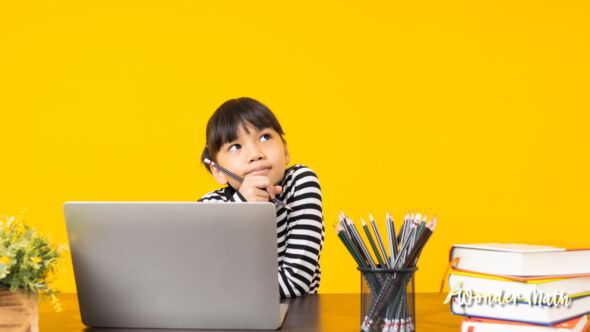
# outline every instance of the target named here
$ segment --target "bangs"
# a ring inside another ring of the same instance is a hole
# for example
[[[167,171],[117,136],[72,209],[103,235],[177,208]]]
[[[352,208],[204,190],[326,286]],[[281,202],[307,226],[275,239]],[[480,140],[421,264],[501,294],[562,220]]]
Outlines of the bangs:
[[[273,129],[283,137],[284,133],[278,121],[272,112],[263,104],[251,98],[244,97],[242,98],[228,100],[217,109],[208,122],[206,132],[209,156],[214,158],[224,144],[231,142],[237,139],[240,128],[243,128],[247,133],[247,125],[249,124],[259,130],[269,128]]]

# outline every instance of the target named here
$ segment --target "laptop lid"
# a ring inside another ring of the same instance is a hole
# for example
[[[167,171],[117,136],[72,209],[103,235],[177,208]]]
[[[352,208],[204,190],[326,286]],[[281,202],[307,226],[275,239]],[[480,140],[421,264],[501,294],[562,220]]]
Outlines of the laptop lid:
[[[284,313],[280,314],[277,269],[276,207],[271,203],[126,202],[65,202],[64,207],[82,321],[86,326],[99,327],[234,329],[276,329],[280,327]]]

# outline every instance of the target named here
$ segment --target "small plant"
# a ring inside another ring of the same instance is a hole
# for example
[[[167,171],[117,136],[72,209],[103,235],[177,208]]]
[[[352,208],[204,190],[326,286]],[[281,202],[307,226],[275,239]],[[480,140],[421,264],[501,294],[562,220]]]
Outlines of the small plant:
[[[58,290],[52,287],[53,278],[66,250],[66,245],[55,245],[49,237],[42,235],[34,228],[24,223],[24,212],[16,216],[0,216],[0,287],[8,288],[12,291],[22,290],[26,293],[37,293],[40,300],[50,299],[56,311],[61,311],[61,305],[57,298]]]

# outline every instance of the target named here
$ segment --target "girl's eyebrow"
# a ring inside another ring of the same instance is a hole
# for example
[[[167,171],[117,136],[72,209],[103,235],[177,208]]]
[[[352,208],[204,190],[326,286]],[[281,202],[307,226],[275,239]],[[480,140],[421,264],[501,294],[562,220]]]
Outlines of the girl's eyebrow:
[[[231,141],[225,142],[222,146],[222,148],[228,145],[230,146],[237,143],[239,141],[239,137],[237,137],[237,138]]]

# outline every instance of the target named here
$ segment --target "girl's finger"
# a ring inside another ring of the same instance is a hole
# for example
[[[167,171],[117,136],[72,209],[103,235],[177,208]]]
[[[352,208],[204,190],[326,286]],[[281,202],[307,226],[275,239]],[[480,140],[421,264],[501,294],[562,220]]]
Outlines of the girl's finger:
[[[275,191],[274,186],[271,185],[266,188],[266,190],[269,195],[270,199],[274,199],[275,197]]]
[[[257,188],[254,193],[257,197],[260,197],[266,200],[270,199],[269,198],[269,192],[262,189],[259,189]]]

